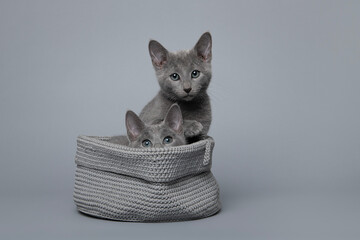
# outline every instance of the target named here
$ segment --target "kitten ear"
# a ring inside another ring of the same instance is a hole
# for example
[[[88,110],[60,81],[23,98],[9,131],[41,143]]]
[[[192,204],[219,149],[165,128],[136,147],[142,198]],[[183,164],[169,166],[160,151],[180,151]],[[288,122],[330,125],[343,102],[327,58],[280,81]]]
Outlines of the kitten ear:
[[[148,48],[149,48],[149,52],[152,62],[154,66],[160,68],[166,63],[167,59],[168,52],[167,51],[160,43],[154,40],[150,40]]]
[[[135,113],[131,111],[127,111],[126,116],[126,124],[127,134],[129,138],[130,141],[133,141],[140,136],[145,127],[145,125],[141,120]]]
[[[181,110],[178,104],[173,104],[170,108],[167,113],[164,121],[171,129],[180,134],[183,130],[183,120]]]
[[[211,61],[212,53],[211,48],[212,50],[212,38],[210,33],[209,32],[205,32],[200,38],[196,44],[194,48],[195,51],[197,55],[202,61],[209,62]]]

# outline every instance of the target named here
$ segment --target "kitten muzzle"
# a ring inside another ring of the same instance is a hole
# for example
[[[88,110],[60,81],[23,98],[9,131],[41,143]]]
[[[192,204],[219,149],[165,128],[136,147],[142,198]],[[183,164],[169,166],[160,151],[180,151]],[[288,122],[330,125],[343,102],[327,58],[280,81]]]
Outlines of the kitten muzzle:
[[[184,91],[187,93],[191,93],[189,92],[193,89],[191,87],[189,88],[184,88]]]

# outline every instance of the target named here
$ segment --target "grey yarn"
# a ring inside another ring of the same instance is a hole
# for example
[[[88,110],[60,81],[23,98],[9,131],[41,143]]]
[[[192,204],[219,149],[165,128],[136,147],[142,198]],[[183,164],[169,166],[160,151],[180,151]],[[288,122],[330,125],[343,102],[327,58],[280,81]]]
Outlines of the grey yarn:
[[[109,138],[105,137],[99,137],[79,136],[77,140],[77,151],[75,159],[76,167],[74,194],[74,200],[79,211],[98,217],[116,220],[129,221],[174,221],[196,219],[211,216],[220,210],[219,189],[217,182],[211,172],[211,161],[214,142],[211,137],[192,144],[167,148],[160,148],[138,149],[108,142]]]

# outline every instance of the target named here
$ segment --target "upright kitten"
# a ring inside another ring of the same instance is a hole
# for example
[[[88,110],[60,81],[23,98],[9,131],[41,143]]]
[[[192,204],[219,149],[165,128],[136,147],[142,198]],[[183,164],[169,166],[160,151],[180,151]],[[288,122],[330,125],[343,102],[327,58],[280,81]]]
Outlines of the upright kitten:
[[[169,52],[158,42],[154,40],[149,41],[149,52],[156,74],[160,87],[160,91],[143,109],[140,114],[140,118],[146,123],[150,124],[159,123],[165,118],[167,110],[173,103],[178,103],[181,109],[184,122],[184,133],[187,139],[191,142],[192,138],[207,135],[212,119],[210,101],[207,91],[211,78],[212,39],[210,33],[206,32],[200,38],[192,50],[179,51],[175,53]]]
[[[126,123],[127,133],[129,141],[129,146],[136,148],[159,147],[166,147],[182,145],[186,144],[183,128],[183,121],[181,111],[177,104],[173,104],[167,112],[164,121],[158,124],[150,125],[145,124],[134,112],[130,111],[126,112]]]

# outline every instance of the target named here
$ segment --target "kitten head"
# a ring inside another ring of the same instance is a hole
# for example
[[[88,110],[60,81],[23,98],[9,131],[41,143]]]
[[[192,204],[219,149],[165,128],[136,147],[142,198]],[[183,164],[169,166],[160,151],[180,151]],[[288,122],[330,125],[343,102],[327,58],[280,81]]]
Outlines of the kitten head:
[[[175,101],[190,101],[197,98],[201,98],[202,94],[205,94],[210,82],[211,78],[212,39],[210,33],[206,31],[200,38],[194,47],[190,50],[185,50],[174,53],[166,50],[159,42],[152,40],[149,43],[149,53],[162,91],[166,96]]]
[[[183,120],[180,108],[177,104],[173,104],[168,111],[164,120],[160,124],[148,125],[143,122],[134,112],[130,111],[126,112],[126,125],[127,133],[129,140],[129,146],[137,148],[158,147],[166,147],[183,145],[186,143],[184,134],[183,125]]]

